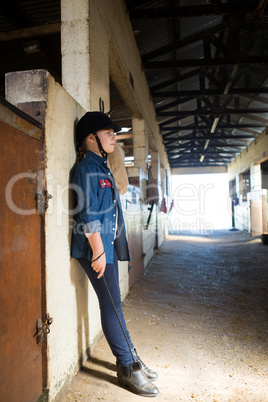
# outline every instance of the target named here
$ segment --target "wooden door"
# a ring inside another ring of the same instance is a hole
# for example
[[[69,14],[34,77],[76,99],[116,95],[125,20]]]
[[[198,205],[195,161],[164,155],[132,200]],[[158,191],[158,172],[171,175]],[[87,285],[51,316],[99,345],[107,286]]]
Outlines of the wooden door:
[[[1,268],[0,285],[0,400],[4,402],[36,402],[42,392],[42,349],[37,344],[35,335],[37,319],[42,317],[41,311],[41,216],[36,212],[37,173],[40,169],[40,151],[41,141],[28,135],[9,124],[4,123],[1,117],[0,126],[0,141],[1,157],[0,186],[1,190],[0,205],[0,224],[1,232],[0,255]],[[19,119],[22,127],[29,127],[29,134],[32,130],[28,121],[24,121],[16,116],[17,124]],[[0,116],[5,116],[1,105]]]

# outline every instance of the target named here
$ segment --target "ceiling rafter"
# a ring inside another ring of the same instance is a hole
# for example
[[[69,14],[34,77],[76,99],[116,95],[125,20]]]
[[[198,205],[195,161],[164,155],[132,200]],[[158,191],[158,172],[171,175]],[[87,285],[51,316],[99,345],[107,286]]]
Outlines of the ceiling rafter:
[[[153,99],[171,99],[177,98],[179,102],[172,102],[172,106],[156,110],[158,118],[165,117],[171,117],[164,121],[159,120],[161,133],[166,132],[166,134],[162,134],[167,153],[170,159],[188,155],[189,153],[211,157],[212,144],[216,137],[211,135],[213,125],[217,118],[217,131],[224,129],[229,129],[240,132],[245,130],[252,135],[243,134],[242,139],[239,134],[234,137],[245,141],[236,146],[233,152],[228,149],[218,149],[216,153],[221,157],[225,154],[235,155],[253,139],[258,135],[258,131],[252,131],[260,129],[267,125],[267,119],[259,117],[258,114],[267,114],[268,109],[262,108],[241,108],[239,95],[268,93],[266,86],[255,87],[254,82],[251,78],[253,57],[249,54],[259,43],[262,36],[260,30],[251,34],[245,46],[241,47],[239,31],[242,19],[227,28],[227,37],[231,38],[231,45],[222,42],[223,36],[218,36],[216,32],[209,30],[202,31],[202,36],[188,36],[185,41],[177,41],[170,46],[178,45],[177,49],[184,46],[192,41],[203,41],[203,59],[151,61],[156,57],[166,53],[167,49],[160,49],[148,53],[143,57],[145,68],[150,69],[199,67],[172,79],[151,87]],[[202,152],[197,151],[193,145],[187,148],[178,145],[182,137],[176,135],[182,131],[192,131],[195,142],[200,140],[198,133],[202,133],[206,143],[199,148]],[[180,98],[193,96],[196,100],[197,107],[194,111],[191,104],[187,110],[181,110]],[[195,76],[200,90],[185,89],[186,80]],[[261,48],[261,54],[254,56],[254,66],[259,62],[260,70],[264,70],[262,64],[268,61]],[[185,88],[167,91],[160,91],[170,86],[182,83]],[[194,118],[194,124],[182,126],[180,120],[189,117]],[[259,122],[255,125],[251,123],[243,124],[241,119],[246,116],[248,120]],[[239,124],[231,121],[231,116],[240,116]],[[223,74],[219,76],[215,75],[215,68],[219,68]],[[211,45],[217,50],[213,59]],[[179,125],[176,127],[167,127],[174,122]],[[234,106],[228,107],[234,100]],[[210,142],[210,149],[205,150]],[[233,69],[228,72],[229,65]],[[225,137],[221,140],[230,141]],[[208,81],[206,85],[205,77]],[[202,106],[202,101],[206,106]],[[178,138],[173,139],[174,135]]]
[[[159,116],[178,116],[178,117],[182,116],[186,117],[188,116],[199,115],[197,116],[206,115],[204,116],[211,115],[211,116],[218,115],[216,116],[223,114],[223,115],[228,114],[234,115],[247,114],[259,114],[268,113],[268,108],[245,108],[235,109],[227,108],[223,109],[219,108],[214,108],[210,109],[200,109],[181,111],[161,111],[156,114]]]
[[[182,74],[175,78],[161,83],[153,86],[151,86],[151,91],[153,92],[158,90],[169,86],[177,83],[186,79],[191,78],[200,73],[200,69],[198,68],[184,74]]]
[[[195,149],[202,149],[204,148],[204,144],[200,145],[197,145],[195,144],[191,146],[180,144],[176,144],[176,148],[173,147],[175,146],[170,146],[166,145],[166,148],[168,151],[179,152],[180,149],[184,149],[188,150]],[[244,145],[245,144],[238,146],[240,145],[233,145],[227,144],[229,145],[221,144],[215,144],[215,140],[213,143],[213,147],[212,145],[211,148],[220,148],[224,149],[225,146],[225,149],[230,148],[243,147]]]
[[[227,140],[234,139],[244,139],[251,140],[255,138],[255,136],[253,135],[249,135],[245,134],[243,135],[231,135],[233,134],[227,135],[220,135],[211,137],[210,133],[206,135],[201,136],[203,137],[193,137],[192,135],[186,136],[188,135],[177,137],[177,140],[181,140],[194,141],[205,139],[205,140],[209,139],[210,141],[212,138],[215,139]],[[163,139],[167,138],[167,134],[163,134],[162,137]]]
[[[178,60],[156,61],[148,61],[144,62],[145,69],[159,69],[174,68],[195,67],[199,66],[202,67],[221,66],[230,65],[234,65],[238,63],[241,65],[245,64],[249,64],[268,63],[268,55],[261,55],[259,56],[248,56],[241,59],[228,57],[207,58],[197,59],[190,59],[184,60],[182,59]]]
[[[171,43],[167,45],[161,47],[151,52],[149,52],[142,56],[143,65],[145,66],[147,61],[163,55],[170,52],[184,47],[191,44],[199,41],[205,38],[208,34],[213,33],[218,33],[223,31],[228,27],[228,23],[224,22],[217,25],[211,28],[206,29],[188,36],[182,39],[180,38],[175,40]]]
[[[207,5],[184,6],[176,7],[165,7],[137,9],[130,9],[130,18],[141,18],[158,19],[180,17],[178,18],[193,17],[213,15],[233,15],[238,14],[238,15],[255,11],[256,5],[249,1],[243,1],[243,7],[239,4],[227,4],[219,3]]]
[[[209,157],[213,159],[213,158],[217,159],[221,158],[221,160],[230,160],[234,158],[233,154],[228,156],[224,155],[220,155],[212,153],[208,155],[200,152],[196,153],[192,152],[191,154],[179,155],[174,156],[170,156],[170,159],[173,160],[179,161],[181,162],[187,160],[195,160],[199,161],[200,160],[200,156],[202,155],[205,157],[209,156]]]
[[[193,125],[193,124],[185,126],[171,127],[164,127],[163,123],[160,124],[161,131],[178,131],[197,130],[199,129],[211,131],[211,126],[207,127],[208,126]],[[258,128],[262,129],[266,126],[263,124],[264,125],[256,124],[233,124],[229,123],[231,124],[222,124],[217,127],[217,129],[237,129],[237,130],[245,128]]]
[[[224,97],[228,94],[219,93],[218,89],[206,89],[202,91],[200,90],[189,90],[171,91],[155,92],[152,94],[154,98],[165,98],[170,97],[168,98],[181,97],[191,97],[200,97],[212,95],[213,96],[217,96]],[[229,91],[229,95],[241,95],[239,94],[247,95],[261,93],[268,93],[268,87],[260,87],[256,88],[230,88]]]
[[[177,106],[184,103],[188,102],[195,99],[193,98],[195,97],[190,96],[192,97],[185,97],[180,99],[176,101],[170,102],[167,104],[160,106],[159,106],[155,108],[156,112],[167,109],[174,106]]]
[[[204,167],[204,163],[199,162],[192,163],[191,161],[187,161],[183,163],[172,163],[172,160],[170,163],[170,167],[173,168],[193,168],[197,169],[201,167]],[[205,166],[208,167],[214,168],[215,167],[224,166],[227,164],[223,162],[218,162],[212,161],[214,162],[206,162]]]

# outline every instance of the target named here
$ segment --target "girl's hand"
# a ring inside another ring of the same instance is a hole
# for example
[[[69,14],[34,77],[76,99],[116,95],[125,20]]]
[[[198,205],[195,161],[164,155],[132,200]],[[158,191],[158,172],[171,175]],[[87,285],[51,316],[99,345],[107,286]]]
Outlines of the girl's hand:
[[[106,266],[106,259],[105,252],[98,260],[94,261],[91,265],[94,271],[98,273],[100,274],[97,277],[97,279],[100,279],[104,273]],[[93,260],[99,256],[94,254],[96,253],[93,253],[92,260]]]
[[[95,232],[87,236],[87,237],[93,252],[91,265],[94,271],[98,273],[97,279],[101,278],[105,270],[106,264],[106,257],[104,252],[104,248],[100,233],[101,232]]]

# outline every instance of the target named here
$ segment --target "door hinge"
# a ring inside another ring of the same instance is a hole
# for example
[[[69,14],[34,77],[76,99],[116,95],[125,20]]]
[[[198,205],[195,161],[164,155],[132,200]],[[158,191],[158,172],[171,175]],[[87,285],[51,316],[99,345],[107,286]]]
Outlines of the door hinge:
[[[43,323],[41,319],[42,318],[38,318],[36,324],[36,331],[35,335],[38,346],[42,346],[43,342],[46,338],[47,336],[50,332],[50,328],[49,328],[53,321],[53,318],[49,316],[49,314],[46,315],[46,321]]]

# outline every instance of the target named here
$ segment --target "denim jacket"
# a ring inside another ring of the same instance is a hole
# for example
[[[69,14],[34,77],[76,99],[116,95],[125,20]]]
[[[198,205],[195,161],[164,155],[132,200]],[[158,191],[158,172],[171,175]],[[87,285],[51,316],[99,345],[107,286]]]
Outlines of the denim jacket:
[[[72,176],[72,189],[75,194],[76,202],[74,210],[74,221],[72,235],[71,257],[76,258],[82,257],[92,260],[92,250],[85,233],[89,233],[100,232],[103,243],[107,263],[113,263],[113,259],[114,247],[117,254],[117,259],[123,261],[130,261],[129,252],[120,198],[113,176],[108,167],[105,159],[90,151],[86,151],[86,156],[76,167]]]

